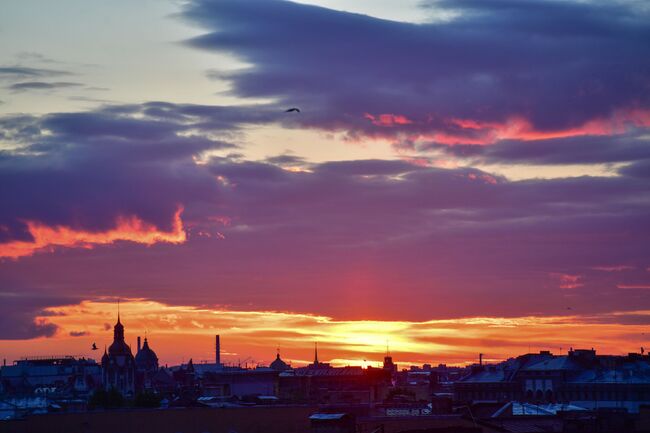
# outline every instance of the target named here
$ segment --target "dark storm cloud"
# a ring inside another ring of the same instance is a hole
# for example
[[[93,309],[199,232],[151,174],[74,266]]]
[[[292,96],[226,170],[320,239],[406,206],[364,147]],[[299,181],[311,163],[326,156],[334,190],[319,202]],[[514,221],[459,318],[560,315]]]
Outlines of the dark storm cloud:
[[[535,130],[554,130],[576,127],[596,118],[608,118],[618,110],[650,108],[650,45],[650,21],[646,10],[636,10],[633,3],[530,1],[444,1],[431,3],[434,8],[454,10],[458,15],[450,21],[420,24],[394,22],[306,5],[277,1],[196,0],[188,5],[184,14],[186,18],[203,26],[207,33],[190,41],[191,46],[233,54],[252,66],[221,77],[231,80],[233,94],[246,97],[275,97],[286,104],[303,107],[303,116],[297,121],[306,126],[329,129],[345,129],[351,134],[387,135],[454,130],[447,120],[457,118],[503,122],[515,115],[527,119]],[[390,113],[402,115],[411,120],[387,128],[368,121],[364,114]]]

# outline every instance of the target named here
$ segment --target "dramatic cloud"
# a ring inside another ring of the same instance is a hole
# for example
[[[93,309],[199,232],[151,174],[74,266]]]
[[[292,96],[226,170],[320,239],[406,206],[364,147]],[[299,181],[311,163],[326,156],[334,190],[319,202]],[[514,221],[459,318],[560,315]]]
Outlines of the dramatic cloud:
[[[36,252],[47,249],[51,251],[55,247],[80,247],[90,249],[95,245],[111,244],[117,241],[127,241],[150,245],[158,242],[181,243],[185,241],[186,237],[181,218],[182,208],[174,215],[172,231],[168,232],[162,232],[152,225],[145,223],[136,216],[126,217],[118,217],[115,228],[102,232],[88,232],[80,230],[75,230],[65,226],[49,227],[37,222],[27,221],[27,227],[28,231],[33,240],[27,241],[12,241],[0,244],[0,257],[17,258],[30,255]]]
[[[431,8],[453,11],[453,20],[423,24],[395,22],[288,2],[272,1],[197,0],[187,5],[184,17],[203,26],[209,32],[190,41],[191,46],[233,54],[251,66],[219,77],[231,81],[233,94],[244,97],[269,97],[304,108],[300,122],[305,126],[348,131],[351,137],[367,136],[388,137],[407,142],[420,140],[446,144],[487,144],[502,140],[556,139],[589,135],[602,136],[650,126],[650,48],[646,42],[650,36],[649,12],[632,2],[626,3],[491,0],[432,1]]]
[[[188,289],[196,303],[221,303],[242,308],[253,300],[256,308],[314,312],[339,317],[388,319],[481,315],[556,314],[579,304],[581,314],[636,308],[640,299],[620,296],[619,284],[647,284],[649,195],[650,183],[636,176],[593,177],[514,180],[472,168],[447,169],[422,166],[402,160],[347,160],[314,164],[294,155],[281,155],[256,162],[231,154],[234,145],[215,137],[235,139],[244,126],[277,122],[277,106],[217,107],[152,103],[142,105],[112,106],[89,112],[3,118],[4,134],[17,144],[0,157],[0,181],[11,188],[0,189],[3,206],[0,210],[0,253],[16,259],[0,263],[0,278],[17,288],[44,287],[75,297],[119,294],[182,302]],[[625,272],[604,272],[597,267],[612,263],[635,267]],[[545,296],[531,303],[541,289]]]
[[[229,143],[191,134],[192,125],[183,120],[136,119],[128,113],[100,112],[55,114],[38,118],[27,116],[2,119],[4,138],[15,142],[16,149],[0,153],[0,177],[4,185],[12,187],[0,189],[0,196],[4,205],[0,211],[0,249],[4,256],[17,257],[48,246],[74,244],[88,246],[94,243],[110,243],[117,240],[128,240],[150,244],[157,241],[180,242],[184,237],[178,208],[187,200],[211,199],[217,190],[209,171],[197,169],[193,158],[204,152],[232,147]],[[154,110],[156,103],[143,108]],[[129,107],[121,107],[121,111],[130,111]]]
[[[649,13],[631,3],[483,0],[438,1],[427,6],[454,12],[450,20],[421,24],[400,23],[294,3],[269,0],[197,0],[185,5],[183,16],[206,32],[187,43],[193,47],[234,55],[248,65],[242,69],[210,73],[228,84],[242,105],[214,106],[157,102],[106,105],[86,112],[8,115],[0,118],[0,296],[13,301],[1,304],[14,326],[4,326],[3,338],[27,338],[55,334],[64,341],[73,332],[103,333],[112,316],[98,316],[93,329],[75,302],[112,296],[151,299],[174,332],[195,331],[206,336],[227,325],[207,319],[236,310],[249,311],[248,321],[262,320],[253,310],[265,312],[284,329],[300,330],[304,321],[308,340],[322,339],[325,348],[342,334],[350,338],[334,357],[344,360],[360,358],[354,333],[376,340],[361,319],[383,332],[408,335],[412,346],[402,341],[404,358],[432,347],[459,361],[482,349],[475,343],[483,339],[512,351],[527,343],[505,335],[480,333],[485,324],[530,325],[525,337],[551,345],[588,344],[587,335],[605,335],[592,326],[647,324],[647,312],[636,311],[650,301],[650,177],[650,85]],[[305,129],[323,132],[327,140],[346,140],[358,155],[376,139],[394,144],[395,158],[321,158],[309,153]],[[553,166],[574,164],[607,165],[610,176],[526,178],[517,181],[483,168],[492,164]],[[0,75],[14,83],[55,83],[57,71],[3,66]],[[608,350],[619,341],[638,342],[619,328],[607,328]],[[572,342],[551,339],[564,324],[571,327]],[[286,340],[272,327],[252,330]],[[444,332],[435,331],[446,321],[460,321]],[[459,330],[471,330],[468,341],[458,341]],[[283,113],[288,106],[299,106],[302,113]],[[42,311],[67,314],[49,320]],[[295,131],[290,147],[282,141]],[[454,355],[452,345],[467,347]],[[243,103],[250,97],[265,103]]]

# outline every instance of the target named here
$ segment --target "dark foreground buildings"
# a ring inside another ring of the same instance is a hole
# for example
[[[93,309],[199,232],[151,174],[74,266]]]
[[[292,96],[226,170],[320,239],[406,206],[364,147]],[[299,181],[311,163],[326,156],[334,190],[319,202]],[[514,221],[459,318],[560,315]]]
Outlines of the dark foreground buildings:
[[[609,408],[622,409],[634,413],[639,412],[640,405],[650,405],[650,356],[633,353],[626,356],[597,355],[594,350],[571,350],[565,355],[554,355],[547,351],[543,351],[537,354],[527,354],[496,365],[479,365],[473,367],[471,373],[453,384],[455,400],[461,402],[507,402],[514,401],[538,404],[561,404],[577,406],[587,409]]]

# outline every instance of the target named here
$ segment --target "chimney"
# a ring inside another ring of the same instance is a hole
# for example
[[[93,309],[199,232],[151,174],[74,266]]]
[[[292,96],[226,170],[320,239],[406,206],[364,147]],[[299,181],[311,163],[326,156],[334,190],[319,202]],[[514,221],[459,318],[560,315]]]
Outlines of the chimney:
[[[216,335],[215,338],[215,362],[217,366],[221,365],[220,358],[220,335]]]
[[[139,353],[141,349],[141,338],[139,335],[137,338],[137,353]]]
[[[483,355],[484,357],[483,353],[480,353],[479,356],[479,365],[481,365],[482,367],[483,363]]]

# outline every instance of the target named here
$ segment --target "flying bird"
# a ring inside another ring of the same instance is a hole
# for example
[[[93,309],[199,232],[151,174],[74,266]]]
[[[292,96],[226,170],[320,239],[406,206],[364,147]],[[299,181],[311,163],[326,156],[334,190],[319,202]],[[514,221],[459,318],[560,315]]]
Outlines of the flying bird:
[[[290,108],[284,111],[287,113],[292,112],[296,112],[300,113],[300,109],[296,107],[291,107],[293,108]]]
[[[97,345],[96,347],[96,343],[94,343],[93,342],[92,347],[93,352],[94,350],[98,350]]]

